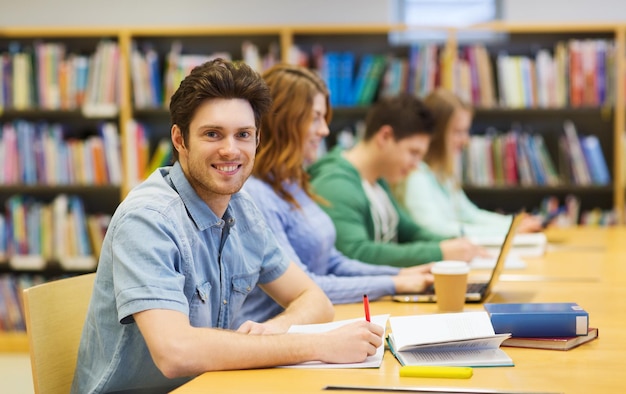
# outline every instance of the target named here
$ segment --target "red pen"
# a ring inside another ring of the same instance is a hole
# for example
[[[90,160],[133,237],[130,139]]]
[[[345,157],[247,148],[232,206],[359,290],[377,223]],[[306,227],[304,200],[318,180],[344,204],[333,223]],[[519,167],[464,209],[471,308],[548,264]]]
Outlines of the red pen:
[[[363,297],[363,301],[365,314],[365,318],[367,322],[371,322],[370,317],[369,300],[367,294],[364,294]]]

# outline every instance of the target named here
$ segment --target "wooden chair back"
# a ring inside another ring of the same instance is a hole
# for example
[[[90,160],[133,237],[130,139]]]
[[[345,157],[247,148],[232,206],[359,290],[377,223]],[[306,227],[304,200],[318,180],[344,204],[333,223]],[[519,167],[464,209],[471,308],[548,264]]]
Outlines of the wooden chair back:
[[[23,297],[26,325],[35,393],[42,394],[69,393],[74,375],[80,338],[93,288],[95,273],[91,273],[49,282],[23,290]]]

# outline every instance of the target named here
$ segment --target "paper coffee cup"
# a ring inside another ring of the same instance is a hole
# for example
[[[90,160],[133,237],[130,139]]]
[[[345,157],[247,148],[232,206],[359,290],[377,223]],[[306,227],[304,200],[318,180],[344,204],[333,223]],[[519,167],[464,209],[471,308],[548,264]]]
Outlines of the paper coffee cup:
[[[467,288],[467,281],[470,268],[466,262],[460,261],[441,261],[434,264],[431,271],[434,276],[434,285],[438,308],[442,312],[458,312],[463,311]]]

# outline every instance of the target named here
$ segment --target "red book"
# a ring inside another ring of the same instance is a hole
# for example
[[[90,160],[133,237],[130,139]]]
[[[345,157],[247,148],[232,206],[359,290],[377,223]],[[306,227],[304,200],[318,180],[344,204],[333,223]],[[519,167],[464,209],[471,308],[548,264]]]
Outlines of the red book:
[[[561,337],[554,337],[550,338],[546,337],[524,338],[518,337],[511,337],[505,340],[504,341],[501,346],[516,347],[540,349],[559,350],[568,350],[593,340],[598,337],[599,332],[597,328],[589,328],[587,336]]]

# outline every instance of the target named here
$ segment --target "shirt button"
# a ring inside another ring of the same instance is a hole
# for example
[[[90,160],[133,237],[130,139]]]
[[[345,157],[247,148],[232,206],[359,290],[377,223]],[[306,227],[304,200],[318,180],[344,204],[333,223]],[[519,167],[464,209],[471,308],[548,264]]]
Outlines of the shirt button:
[[[251,287],[249,286],[245,289],[248,291],[252,290],[251,289]]]
[[[224,306],[225,305],[227,304],[227,300],[225,298],[223,301]]]

